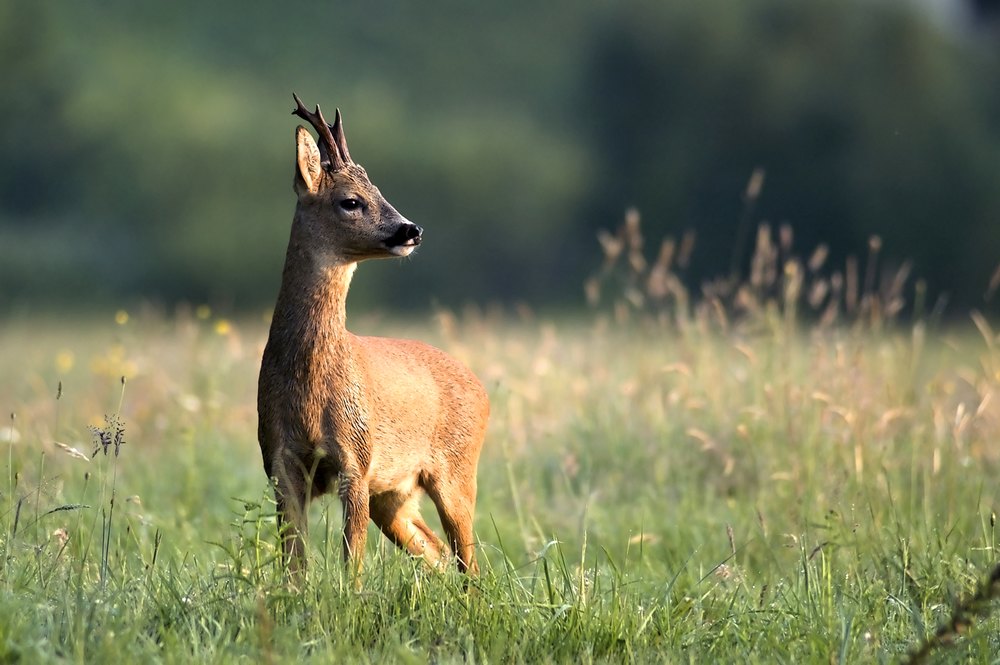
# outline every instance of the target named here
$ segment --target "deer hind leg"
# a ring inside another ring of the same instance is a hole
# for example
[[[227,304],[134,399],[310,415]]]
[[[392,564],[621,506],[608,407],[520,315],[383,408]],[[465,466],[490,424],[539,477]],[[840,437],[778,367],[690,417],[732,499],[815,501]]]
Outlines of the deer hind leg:
[[[413,491],[407,495],[399,492],[388,492],[371,497],[370,504],[372,519],[384,534],[395,544],[415,556],[422,556],[431,566],[436,566],[441,561],[444,550],[444,543],[423,520],[419,511],[419,493]]]
[[[443,482],[432,478],[426,489],[437,509],[443,527],[452,550],[457,557],[459,570],[472,575],[478,574],[478,566],[475,559],[475,543],[473,531],[473,521],[476,499],[476,483],[474,475],[470,480],[464,483],[452,481]]]

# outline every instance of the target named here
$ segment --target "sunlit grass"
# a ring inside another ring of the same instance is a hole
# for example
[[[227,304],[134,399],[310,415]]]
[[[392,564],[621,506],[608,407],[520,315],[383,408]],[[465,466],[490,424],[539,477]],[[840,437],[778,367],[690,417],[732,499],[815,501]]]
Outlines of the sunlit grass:
[[[488,385],[495,413],[481,465],[477,530],[484,573],[468,593],[458,573],[437,574],[396,551],[372,532],[361,591],[346,581],[340,562],[339,506],[325,501],[313,506],[309,579],[298,590],[286,585],[276,555],[273,508],[256,446],[254,388],[265,324],[224,320],[203,310],[164,317],[152,312],[118,313],[88,324],[11,324],[0,333],[0,404],[9,417],[0,427],[0,445],[9,464],[0,501],[3,657],[77,662],[306,659],[487,661],[758,660],[855,661],[902,655],[947,617],[956,598],[972,591],[994,564],[998,411],[997,338],[982,320],[944,330],[905,324],[878,331],[834,327],[793,332],[781,326],[751,333],[610,324],[600,318],[515,323],[493,315],[442,313],[428,323],[357,321],[359,331],[411,334],[437,343],[469,363]],[[998,648],[994,618],[960,641],[962,652],[976,661]],[[95,449],[95,432],[112,429],[119,416],[126,435],[118,457]]]

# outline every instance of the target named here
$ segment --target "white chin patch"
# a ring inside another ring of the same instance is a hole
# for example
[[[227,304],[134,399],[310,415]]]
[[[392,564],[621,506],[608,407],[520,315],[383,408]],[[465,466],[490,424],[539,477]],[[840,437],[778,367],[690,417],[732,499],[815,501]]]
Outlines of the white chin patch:
[[[404,257],[410,255],[416,247],[416,245],[398,245],[389,248],[389,251],[393,254],[400,257]]]

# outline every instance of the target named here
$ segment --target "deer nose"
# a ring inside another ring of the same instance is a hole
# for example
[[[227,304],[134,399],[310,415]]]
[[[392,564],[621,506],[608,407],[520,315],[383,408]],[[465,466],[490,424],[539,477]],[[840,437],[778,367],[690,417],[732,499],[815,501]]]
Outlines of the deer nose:
[[[404,236],[407,241],[415,241],[415,244],[418,244],[422,236],[423,229],[419,226],[409,222],[404,228]]]
[[[386,244],[390,247],[407,246],[415,246],[421,243],[422,228],[417,225],[407,221],[400,224],[392,235],[386,240]]]

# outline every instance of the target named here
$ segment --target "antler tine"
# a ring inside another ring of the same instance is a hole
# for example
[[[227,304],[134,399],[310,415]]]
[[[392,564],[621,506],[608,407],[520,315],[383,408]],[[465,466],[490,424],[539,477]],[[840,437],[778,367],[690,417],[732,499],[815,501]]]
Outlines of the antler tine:
[[[344,161],[348,163],[353,163],[348,150],[345,134],[343,130],[342,116],[338,107],[335,114],[335,122],[331,128],[334,137]]]
[[[293,98],[298,106],[291,113],[309,122],[318,133],[328,157],[334,170],[342,168],[349,159],[342,155],[331,131],[331,126],[325,120],[317,103],[315,112],[309,112],[297,95],[293,92]]]

